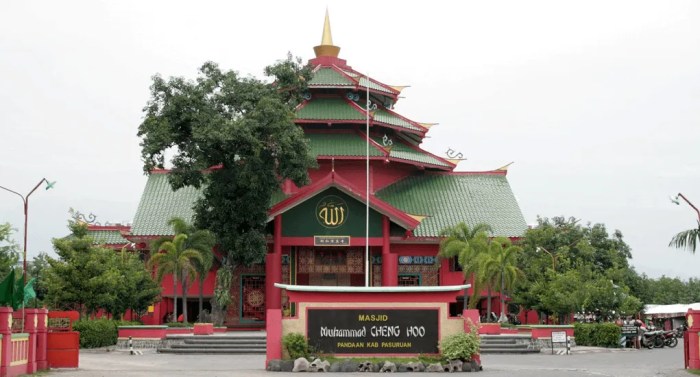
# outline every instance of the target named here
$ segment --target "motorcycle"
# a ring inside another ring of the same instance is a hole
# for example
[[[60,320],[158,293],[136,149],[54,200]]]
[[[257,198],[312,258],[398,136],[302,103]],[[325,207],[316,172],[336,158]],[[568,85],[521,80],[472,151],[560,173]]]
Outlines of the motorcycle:
[[[675,329],[675,334],[676,338],[683,338],[684,336],[685,331],[687,330],[687,326],[685,325],[681,325]]]
[[[663,338],[662,331],[651,331],[643,329],[643,331],[641,334],[641,346],[649,349],[656,348],[663,348],[665,345],[665,339]]]
[[[661,336],[664,340],[664,345],[670,347],[670,348],[674,348],[678,343],[678,339],[676,336],[676,331],[674,330],[669,330],[667,331],[663,331],[661,335]]]

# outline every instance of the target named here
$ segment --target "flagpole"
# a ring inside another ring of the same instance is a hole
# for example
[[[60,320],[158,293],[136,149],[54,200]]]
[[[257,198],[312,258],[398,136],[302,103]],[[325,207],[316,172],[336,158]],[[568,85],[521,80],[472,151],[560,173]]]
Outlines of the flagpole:
[[[369,129],[369,114],[370,108],[369,85],[369,77],[366,76],[366,135],[367,139],[366,142],[366,206],[365,253],[365,286],[369,287],[370,262],[369,243],[369,202],[370,198],[369,177],[369,136],[370,138]]]

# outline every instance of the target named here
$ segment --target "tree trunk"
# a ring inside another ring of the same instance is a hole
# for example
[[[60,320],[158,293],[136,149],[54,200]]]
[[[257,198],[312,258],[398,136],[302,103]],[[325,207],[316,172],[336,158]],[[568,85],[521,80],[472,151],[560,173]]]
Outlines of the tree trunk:
[[[503,269],[502,268],[501,275],[501,282],[500,295],[499,293],[500,299],[501,308],[500,313],[499,322],[504,323],[508,321],[508,319],[506,315],[505,314],[505,301],[504,294],[505,290],[504,273]]]
[[[205,274],[204,279],[200,274],[199,289],[199,309],[198,320],[200,323],[202,319],[203,307],[203,286],[206,276]]]
[[[491,289],[490,284],[487,288],[487,322],[491,323],[491,314],[492,310],[491,297]]]
[[[177,273],[175,270],[173,273],[173,316],[172,320],[173,322],[177,322]]]
[[[182,296],[183,296],[182,300],[183,310],[182,309],[183,315],[183,323],[189,323],[188,319],[187,300],[187,280],[188,279],[184,278],[183,279],[182,284]],[[183,277],[185,276],[183,273]]]

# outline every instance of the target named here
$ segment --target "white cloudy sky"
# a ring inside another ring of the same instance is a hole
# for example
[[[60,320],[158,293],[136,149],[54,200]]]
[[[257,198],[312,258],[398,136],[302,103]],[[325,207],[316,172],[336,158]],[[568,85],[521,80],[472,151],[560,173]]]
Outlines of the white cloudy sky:
[[[320,42],[324,11],[329,6],[335,43],[351,66],[388,84],[409,85],[395,110],[416,121],[441,123],[430,131],[423,147],[441,156],[449,147],[464,153],[468,160],[460,164],[459,170],[490,170],[515,160],[508,177],[528,223],[534,223],[537,216],[572,216],[621,230],[632,249],[635,268],[651,276],[699,277],[700,256],[666,247],[674,233],[696,226],[697,216],[688,205],[672,206],[668,197],[681,191],[700,206],[700,1],[482,1],[478,2],[334,1],[82,1],[6,1],[0,8],[0,184],[25,194],[43,177],[58,181],[54,190],[39,190],[30,197],[29,259],[41,251],[51,251],[50,238],[65,235],[69,207],[96,214],[101,221],[132,221],[145,180],[141,168],[137,131],[153,73],[192,77],[203,61],[216,61],[224,68],[259,76],[264,66],[284,57],[288,51],[305,59],[313,57],[312,47]],[[0,223],[9,221],[19,230],[15,238],[21,242],[22,210],[20,198],[0,191]]]

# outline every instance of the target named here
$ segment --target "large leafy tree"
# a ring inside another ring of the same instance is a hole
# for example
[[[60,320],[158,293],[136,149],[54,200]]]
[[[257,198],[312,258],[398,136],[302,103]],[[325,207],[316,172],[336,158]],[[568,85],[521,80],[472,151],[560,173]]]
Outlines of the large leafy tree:
[[[201,316],[203,308],[203,288],[204,282],[214,262],[215,256],[212,249],[217,241],[213,233],[207,230],[198,229],[179,217],[173,217],[168,222],[175,234],[183,234],[187,235],[184,241],[183,248],[196,250],[199,254],[201,258],[195,258],[190,261],[196,272],[199,283],[199,312]],[[183,302],[187,303],[187,274],[180,273],[183,290]],[[152,245],[153,250],[159,250],[161,246],[164,242],[172,240],[170,237],[164,237],[155,241]],[[187,313],[183,316],[187,319]],[[187,305],[183,304],[183,308]]]
[[[9,223],[0,224],[0,276],[6,276],[17,263],[19,259],[19,246],[12,238],[12,233],[15,231]]]
[[[441,233],[441,240],[438,255],[439,258],[456,258],[461,267],[466,281],[472,281],[472,295],[467,302],[467,293],[465,289],[464,300],[465,306],[475,308],[479,301],[479,297],[483,286],[483,280],[479,273],[479,266],[477,256],[486,251],[491,228],[489,225],[481,223],[471,227],[463,222],[445,229]]]
[[[188,236],[182,233],[176,235],[172,240],[162,241],[156,240],[151,247],[151,251],[155,253],[150,258],[148,263],[149,267],[157,269],[157,281],[162,282],[166,274],[171,274],[173,283],[174,313],[173,311],[174,320],[178,319],[177,304],[177,284],[180,278],[183,281],[192,280],[196,275],[196,269],[194,265],[195,260],[201,261],[202,257],[198,250],[191,248],[187,248],[186,240]],[[188,322],[187,313],[186,296],[186,286],[184,283],[182,288],[183,298],[183,312],[184,322]]]
[[[115,319],[121,319],[123,314],[129,309],[140,317],[160,294],[160,287],[152,278],[144,263],[137,253],[130,252],[123,248],[119,254],[114,253],[114,268],[111,272],[119,279],[119,283],[113,293],[117,297],[111,301],[104,307]]]
[[[49,259],[48,254],[44,252],[41,252],[28,263],[28,278],[34,278],[35,280],[33,286],[36,296],[34,301],[35,307],[39,307],[39,305],[43,303],[48,291],[47,282],[47,275],[50,267],[48,259]]]
[[[100,309],[114,307],[116,301],[120,300],[119,293],[123,286],[122,282],[123,276],[128,273],[123,271],[117,262],[118,258],[116,253],[112,250],[96,246],[92,238],[88,236],[86,224],[71,220],[68,225],[72,235],[59,239],[54,239],[53,242],[58,258],[46,258],[50,266],[46,274],[47,301],[53,308],[78,310],[82,315],[95,313]],[[123,294],[121,299],[136,293],[132,291]]]
[[[582,225],[576,218],[555,217],[551,219],[539,217],[537,226],[528,230],[520,242],[524,252],[519,254],[518,267],[524,271],[524,277],[516,284],[514,296],[518,303],[545,313],[559,315],[563,318],[570,313],[582,311],[597,311],[603,314],[617,312],[625,305],[627,310],[636,305],[644,289],[641,279],[629,264],[631,257],[630,247],[624,242],[621,232],[617,231],[609,234],[603,224]],[[537,252],[539,246],[550,253]]]
[[[165,166],[167,153],[172,153],[170,183],[174,189],[189,185],[204,188],[202,197],[195,205],[195,222],[199,229],[208,229],[216,234],[221,250],[226,256],[226,267],[231,268],[238,264],[248,265],[262,261],[266,251],[265,230],[271,197],[285,179],[289,179],[299,186],[309,183],[307,170],[315,164],[302,130],[293,123],[293,109],[300,102],[311,73],[310,68],[290,57],[266,68],[264,73],[273,79],[271,83],[251,77],[243,77],[234,71],[222,71],[216,64],[209,62],[204,64],[195,80],[174,77],[167,80],[155,75],[151,89],[151,98],[144,110],[145,118],[139,128],[145,172]]]

